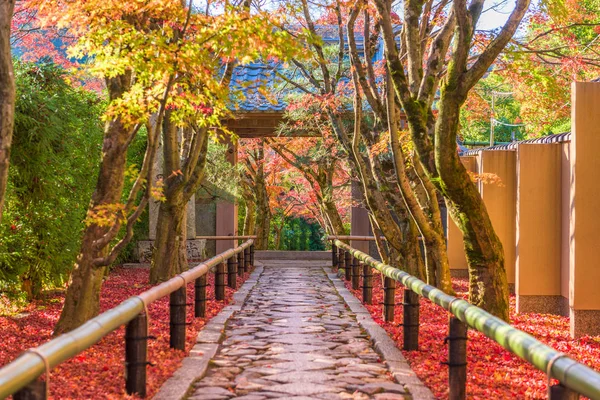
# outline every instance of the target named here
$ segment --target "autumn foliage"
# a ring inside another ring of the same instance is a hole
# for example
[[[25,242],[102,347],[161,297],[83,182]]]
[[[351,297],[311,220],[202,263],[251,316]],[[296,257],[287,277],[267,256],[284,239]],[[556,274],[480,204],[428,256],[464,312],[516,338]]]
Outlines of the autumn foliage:
[[[124,341],[125,327],[121,328],[108,335],[97,344],[66,362],[52,369],[50,380],[50,398],[59,399],[103,398],[108,399],[136,398],[125,395],[124,360]],[[185,352],[169,348],[169,313],[168,296],[151,304],[148,308],[150,314],[149,335],[157,338],[148,342],[148,361],[152,363],[147,370],[147,382],[148,397],[151,398],[165,381],[180,367],[181,361],[194,344],[196,336],[208,320],[220,312],[224,306],[231,302],[234,291],[226,286],[226,298],[223,302],[214,300],[214,274],[208,274],[206,318],[193,318],[193,306],[187,309],[189,324],[186,329],[187,343]],[[54,326],[59,316],[64,298],[64,294],[60,292],[47,293],[43,300],[32,302],[16,315],[0,317],[0,324],[3,328],[0,332],[0,365],[4,365],[15,359],[18,355],[29,348],[38,346],[50,340]],[[102,289],[101,311],[105,311],[116,306],[121,302],[150,288],[147,270],[118,268],[113,271],[105,282]],[[187,303],[194,303],[194,286],[192,282],[187,288]],[[238,288],[246,278],[238,277]],[[0,296],[0,302],[4,303],[6,299]]]
[[[467,399],[547,399],[548,379],[544,372],[540,371],[475,330],[469,330],[467,346]],[[419,351],[402,351],[417,376],[432,390],[435,397],[441,399],[448,399],[448,368],[441,363],[447,362],[448,346],[443,342],[448,333],[448,319],[450,314],[437,305],[426,299],[420,297]],[[568,317],[546,314],[516,314],[515,309],[515,295],[510,296],[511,323],[514,327],[530,334],[547,345],[596,370],[600,369],[600,337],[585,336],[579,339],[571,339],[569,332],[569,322]],[[400,324],[402,311],[400,306],[396,307],[396,318],[394,322],[385,322],[382,318],[383,289],[381,276],[376,270],[373,279],[373,305],[365,305],[374,320],[386,330],[401,349],[403,341],[403,329]],[[468,298],[468,282],[464,279],[453,279],[453,284],[459,298]],[[353,291],[350,282],[346,280],[345,285],[357,298],[362,299],[361,290]],[[399,284],[396,293],[396,304],[402,304],[402,288]]]

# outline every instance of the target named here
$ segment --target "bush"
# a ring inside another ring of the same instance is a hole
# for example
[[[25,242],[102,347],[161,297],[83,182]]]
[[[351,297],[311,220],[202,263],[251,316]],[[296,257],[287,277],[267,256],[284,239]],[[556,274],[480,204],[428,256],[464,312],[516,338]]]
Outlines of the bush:
[[[37,296],[44,287],[62,285],[70,272],[78,252],[85,213],[95,185],[102,144],[101,116],[104,104],[96,94],[72,86],[67,82],[68,76],[63,69],[50,63],[31,63],[15,62],[17,97],[15,115],[15,125],[5,209],[0,230],[0,289],[16,293],[24,291],[29,298]]]

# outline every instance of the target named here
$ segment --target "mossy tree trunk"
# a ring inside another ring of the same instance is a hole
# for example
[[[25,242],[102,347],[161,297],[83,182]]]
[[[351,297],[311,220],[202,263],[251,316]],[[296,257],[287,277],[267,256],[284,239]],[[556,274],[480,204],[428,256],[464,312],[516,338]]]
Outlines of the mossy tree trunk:
[[[70,278],[65,297],[65,301],[61,314],[54,331],[56,335],[76,328],[99,313],[100,291],[106,267],[102,266],[96,266],[94,261],[106,254],[107,246],[97,247],[96,242],[105,235],[111,228],[94,223],[90,223],[85,227],[78,257]],[[119,118],[108,121],[105,125],[101,163],[95,191],[92,195],[89,212],[97,211],[99,207],[114,205],[120,202],[124,183],[127,149],[135,131],[124,125]],[[107,85],[111,100],[119,98],[129,89],[131,82],[131,75],[125,75],[107,80]]]
[[[407,117],[410,133],[425,171],[429,178],[448,201],[452,218],[463,233],[470,275],[470,301],[501,318],[508,320],[508,292],[502,245],[494,231],[484,204],[458,156],[456,142],[460,109],[467,97],[468,93],[483,76],[512,37],[529,6],[530,0],[517,0],[513,11],[495,38],[474,58],[472,50],[475,28],[483,10],[484,0],[473,0],[469,4],[464,0],[454,1],[445,21],[434,36],[427,54],[422,46],[434,18],[441,17],[443,8],[424,14],[424,0],[408,0],[404,2],[401,48],[397,46],[392,19],[392,0],[375,0],[385,47],[387,68],[397,96]],[[433,112],[432,105],[439,86],[440,90],[437,117]],[[454,48],[449,52],[451,43]]]
[[[150,273],[150,283],[156,283],[165,281],[188,268],[186,246],[187,234],[186,224],[187,206],[189,201],[199,188],[202,182],[207,155],[208,137],[208,128],[198,128],[190,126],[183,128],[178,128],[171,119],[171,112],[167,111],[162,127],[164,166],[163,165],[164,193],[165,201],[160,204],[157,225],[157,230],[152,263]]]

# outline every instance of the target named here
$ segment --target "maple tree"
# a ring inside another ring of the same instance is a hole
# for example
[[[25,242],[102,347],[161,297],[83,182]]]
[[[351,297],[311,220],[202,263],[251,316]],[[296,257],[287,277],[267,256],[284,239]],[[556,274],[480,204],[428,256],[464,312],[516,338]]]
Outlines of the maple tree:
[[[175,64],[180,69],[177,74],[178,80],[175,86],[181,91],[176,98],[181,100],[174,104],[174,109],[166,111],[162,128],[164,169],[165,201],[160,204],[154,254],[150,277],[152,282],[164,281],[187,268],[186,252],[185,211],[188,203],[203,181],[208,137],[212,128],[220,127],[222,118],[228,114],[231,101],[229,88],[234,68],[238,64],[244,64],[262,57],[274,57],[284,59],[295,52],[295,46],[286,31],[276,29],[278,19],[267,12],[252,10],[247,3],[241,7],[226,7],[224,11],[189,14],[189,39],[184,31],[177,40],[184,42],[189,41],[191,46],[182,49],[189,53]],[[268,218],[262,218],[259,213],[260,221],[265,221],[265,234],[268,239]],[[261,250],[262,242],[258,238],[256,245]],[[203,44],[199,52],[196,48],[197,44]]]
[[[318,219],[326,232],[331,235],[343,235],[347,234],[339,208],[344,205],[343,197],[339,195],[339,188],[347,182],[348,176],[343,169],[343,156],[338,150],[334,139],[325,135],[321,138],[284,139],[280,138],[269,140],[269,145],[290,167],[298,171],[313,191],[318,209]],[[311,207],[305,202],[296,201],[306,207]],[[300,182],[294,186],[301,186]]]
[[[350,45],[350,37],[346,38],[348,9],[340,3],[323,4],[320,10],[301,0],[297,6],[301,11],[292,15],[299,26],[306,26],[313,40],[304,44],[312,59],[308,61],[294,60],[296,72],[293,76],[282,76],[283,80],[297,88],[300,93],[297,101],[308,114],[327,120],[331,131],[346,155],[352,169],[352,174],[360,183],[359,187],[363,195],[376,236],[383,235],[387,241],[377,241],[379,251],[383,259],[406,270],[414,275],[425,277],[424,266],[418,241],[419,232],[397,189],[397,180],[393,173],[394,167],[387,148],[387,137],[381,123],[373,114],[362,112],[364,90],[353,85],[352,78],[358,64],[349,62],[346,39]],[[373,81],[369,90],[379,91],[382,73],[381,67],[368,62],[370,77]],[[369,35],[362,41],[366,54],[365,59],[369,61],[372,57]],[[313,19],[313,14],[320,16],[317,24]],[[335,24],[323,27],[320,22]],[[347,110],[354,108],[354,115]],[[364,125],[369,132],[360,129]]]
[[[590,81],[600,77],[600,58],[597,53],[600,48],[600,19],[598,15],[599,3],[592,1],[559,1],[532,5],[521,32],[516,34],[500,58],[496,61],[490,74],[479,82],[470,93],[461,112],[461,135],[466,139],[485,140],[489,137],[491,117],[499,121],[495,123],[495,137],[500,141],[506,141],[566,132],[570,130],[570,85],[572,81]],[[495,102],[494,111],[492,115],[492,96]]]
[[[550,133],[562,133],[570,129],[570,85],[572,81],[589,81],[600,77],[600,18],[599,13],[600,5],[596,0],[573,1],[564,0],[547,4],[543,3],[534,8],[527,22],[525,34],[514,38],[505,55],[499,64],[497,74],[510,84],[516,101],[520,104],[520,115],[529,135],[534,136]]]
[[[468,3],[463,0],[456,0],[451,3],[448,13],[437,12],[431,7],[440,5],[432,1],[410,0],[404,2],[400,43],[397,42],[394,27],[392,2],[388,0],[373,0],[380,20],[383,40],[385,47],[386,64],[397,98],[407,116],[409,131],[424,170],[439,191],[444,195],[451,216],[463,234],[470,276],[470,302],[508,321],[508,289],[502,245],[494,230],[482,199],[460,160],[456,148],[460,111],[470,91],[483,76],[514,35],[529,6],[529,0],[517,0],[514,8],[505,24],[489,43],[480,46],[476,45],[476,28],[483,10],[483,0],[474,0]],[[438,89],[439,95],[434,113],[433,105]],[[431,25],[436,26],[435,34],[429,35]],[[472,58],[472,51],[477,51],[476,56]]]
[[[179,48],[170,44],[173,33],[169,23],[186,20],[186,9],[178,2],[121,3],[91,2],[48,3],[32,1],[29,6],[35,10],[41,21],[57,29],[65,29],[78,39],[70,53],[75,57],[89,57],[93,62],[87,64],[89,71],[105,81],[108,93],[109,105],[106,113],[101,165],[95,191],[92,196],[77,262],[71,274],[63,311],[56,328],[56,333],[67,331],[80,325],[98,313],[100,290],[105,270],[131,238],[133,234],[133,225],[143,211],[152,192],[151,179],[151,167],[156,151],[158,129],[149,127],[146,154],[125,203],[120,203],[124,184],[127,149],[142,126],[148,122],[150,114],[156,113],[159,127],[174,83],[169,74],[173,56],[178,54]],[[108,247],[124,226],[126,233],[114,246]],[[154,57],[160,51],[164,58]]]
[[[269,201],[269,195],[267,191],[267,180],[272,171],[265,170],[265,138],[245,141],[244,151],[241,152],[240,159],[244,167],[241,180],[246,196],[246,204],[251,204],[247,209],[247,218],[244,224],[244,231],[257,236],[254,244],[256,249],[261,250],[265,250],[268,248],[272,214]]]

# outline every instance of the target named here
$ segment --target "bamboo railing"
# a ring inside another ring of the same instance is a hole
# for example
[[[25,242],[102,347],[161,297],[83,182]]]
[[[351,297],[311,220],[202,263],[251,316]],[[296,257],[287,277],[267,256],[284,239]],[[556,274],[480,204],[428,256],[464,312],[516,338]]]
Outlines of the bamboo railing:
[[[387,280],[384,286],[384,316],[386,320],[393,320],[394,313],[395,281],[405,286],[403,308],[404,350],[418,350],[419,312],[419,296],[426,298],[452,314],[449,323],[449,335],[444,340],[449,343],[449,358],[447,363],[449,367],[449,399],[464,399],[466,395],[466,354],[467,326],[480,332],[520,358],[547,374],[549,378],[556,378],[561,384],[549,386],[548,397],[552,399],[570,399],[580,394],[593,399],[600,399],[600,373],[578,362],[550,347],[526,333],[515,328],[504,321],[462,299],[449,295],[438,289],[401,270],[385,264],[356,249],[337,239],[332,242],[332,265],[347,269],[356,269],[360,262],[381,272]]]
[[[204,317],[206,308],[206,276],[210,269],[215,267],[215,300],[225,300],[225,261],[234,260],[239,273],[247,272],[254,252],[253,240],[250,239],[239,246],[228,250],[136,296],[131,297],[109,310],[88,321],[78,328],[37,347],[26,351],[13,361],[0,369],[0,398],[4,398],[12,394],[19,397],[19,391],[36,392],[37,398],[46,399],[47,389],[42,382],[36,382],[37,378],[59,364],[75,356],[94,345],[107,335],[127,323],[125,338],[126,366],[126,390],[129,395],[135,393],[143,397],[146,393],[146,354],[148,335],[147,306],[170,294],[170,347],[185,350],[186,310],[186,295],[185,290],[188,283],[195,282],[195,317]],[[230,287],[233,282],[228,278]],[[232,279],[235,283],[235,273]]]

